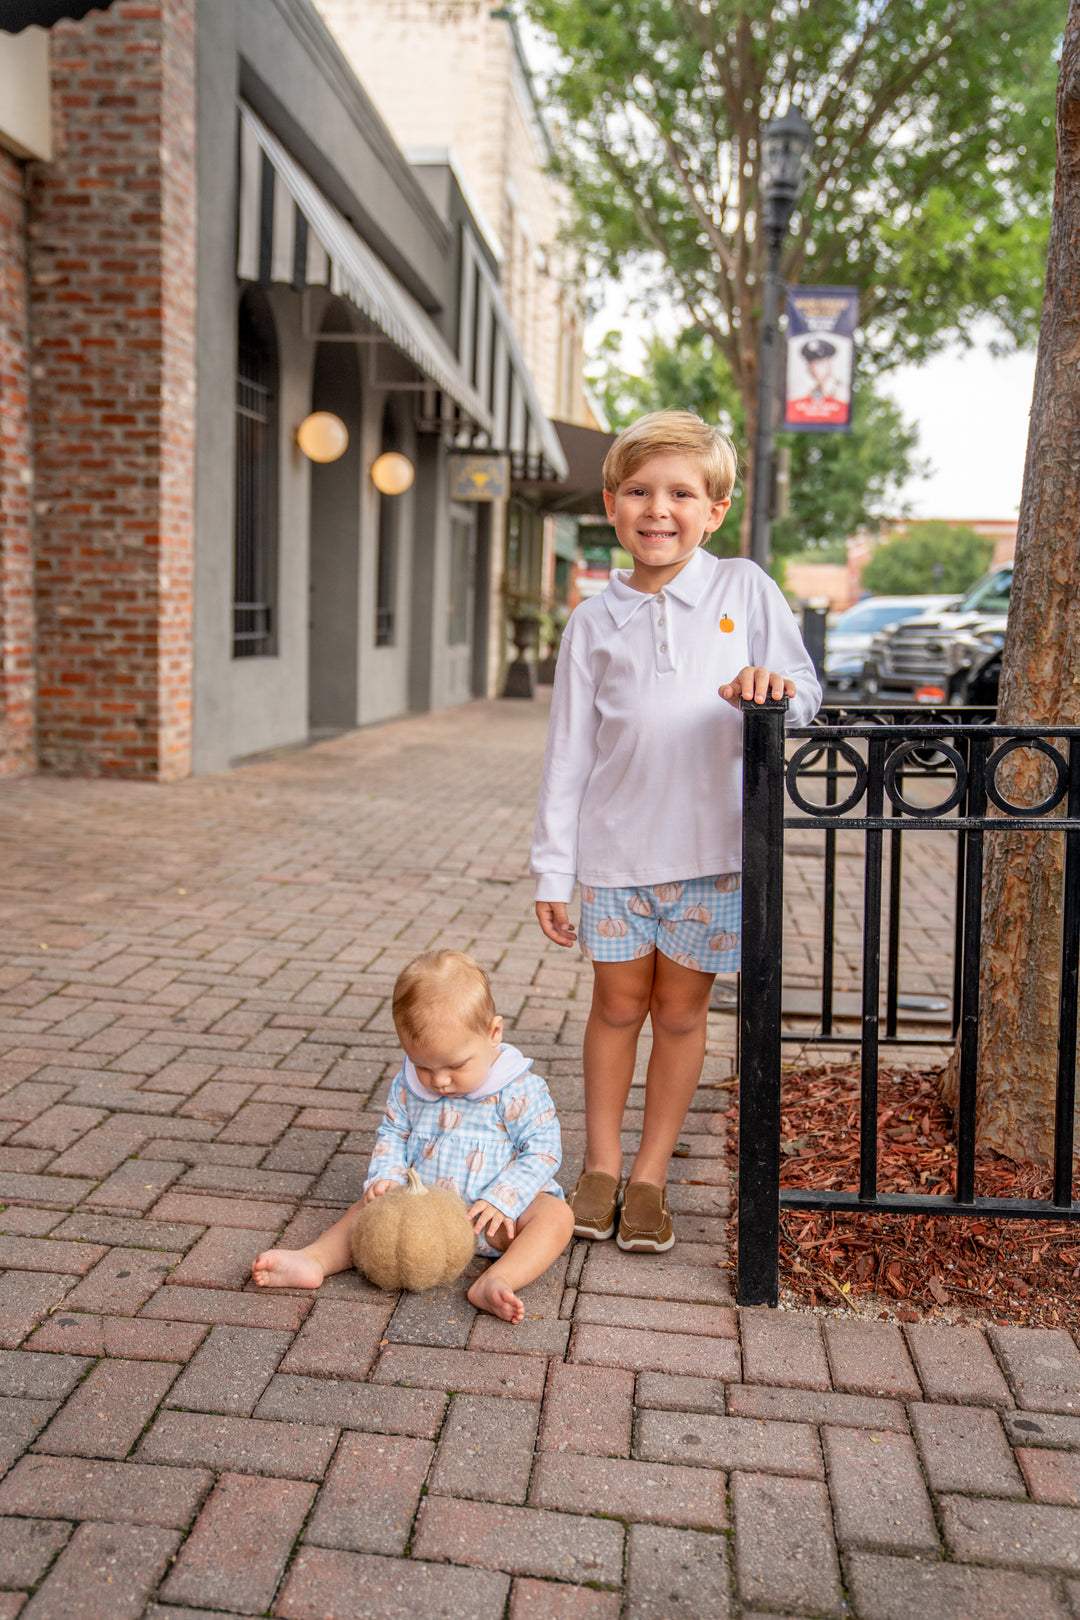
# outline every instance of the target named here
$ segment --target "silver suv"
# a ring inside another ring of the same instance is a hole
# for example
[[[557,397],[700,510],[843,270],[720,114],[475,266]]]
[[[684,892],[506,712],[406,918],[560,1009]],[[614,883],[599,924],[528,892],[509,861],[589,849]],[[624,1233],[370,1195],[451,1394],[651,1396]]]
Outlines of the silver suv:
[[[948,610],[932,612],[881,632],[872,642],[863,667],[863,689],[871,697],[894,690],[944,701],[950,692],[950,645],[959,634],[968,633],[990,619],[996,620],[1007,613],[1013,571],[1011,562],[989,571]]]

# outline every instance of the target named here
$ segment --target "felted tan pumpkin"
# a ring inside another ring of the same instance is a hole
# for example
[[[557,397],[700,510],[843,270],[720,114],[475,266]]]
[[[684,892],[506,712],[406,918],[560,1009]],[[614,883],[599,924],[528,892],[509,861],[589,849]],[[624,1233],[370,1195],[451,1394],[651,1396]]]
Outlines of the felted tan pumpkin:
[[[457,1191],[426,1186],[412,1167],[407,1170],[408,1184],[376,1198],[362,1208],[354,1226],[351,1243],[354,1265],[378,1287],[389,1290],[421,1291],[454,1282],[475,1254],[475,1235],[464,1203]]]

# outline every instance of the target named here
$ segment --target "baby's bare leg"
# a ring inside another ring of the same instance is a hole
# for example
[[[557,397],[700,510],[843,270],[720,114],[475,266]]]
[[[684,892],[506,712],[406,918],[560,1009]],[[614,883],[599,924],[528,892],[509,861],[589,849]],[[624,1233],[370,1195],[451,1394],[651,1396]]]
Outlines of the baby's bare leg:
[[[258,1287],[317,1288],[326,1276],[352,1267],[351,1239],[353,1229],[363,1201],[356,1203],[336,1222],[313,1243],[300,1250],[272,1249],[261,1253],[252,1264],[252,1277]]]
[[[521,1322],[525,1307],[515,1292],[543,1274],[565,1248],[573,1233],[573,1214],[566,1202],[547,1193],[539,1193],[516,1222],[515,1235],[502,1254],[470,1287],[467,1297],[475,1307],[513,1323]]]

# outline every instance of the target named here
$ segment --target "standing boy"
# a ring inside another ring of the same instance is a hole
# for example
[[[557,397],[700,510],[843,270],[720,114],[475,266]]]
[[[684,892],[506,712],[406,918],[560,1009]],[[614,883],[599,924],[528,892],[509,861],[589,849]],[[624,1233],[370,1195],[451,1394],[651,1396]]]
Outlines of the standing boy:
[[[704,1060],[709,995],[714,975],[740,965],[742,698],[790,697],[789,724],[805,725],[817,710],[822,693],[789,607],[778,587],[755,563],[716,558],[699,548],[725,519],[737,470],[736,451],[726,436],[690,412],[666,411],[643,417],[617,437],[604,463],[604,502],[620,546],[634,558],[633,569],[614,571],[606,590],[576,608],[562,637],[530,869],[537,877],[536,912],[546,937],[570,947],[578,936],[566,913],[577,880],[581,887],[581,950],[594,964],[593,998],[584,1041],[586,1164],[571,1199],[577,1235],[601,1239],[614,1235],[627,1251],[661,1252],[675,1243],[666,1194],[667,1167],[697,1085]],[[638,1035],[648,1014],[653,1035],[640,1144],[624,1188],[622,1181],[621,1123],[634,1071]]]

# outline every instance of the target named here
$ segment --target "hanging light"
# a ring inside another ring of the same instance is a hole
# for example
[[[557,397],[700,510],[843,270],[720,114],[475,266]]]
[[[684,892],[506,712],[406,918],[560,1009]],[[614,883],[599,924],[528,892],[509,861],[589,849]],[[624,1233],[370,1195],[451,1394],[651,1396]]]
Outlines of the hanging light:
[[[415,477],[415,469],[408,457],[398,452],[390,451],[382,454],[375,460],[370,469],[371,480],[380,493],[386,495],[398,495],[410,489]]]
[[[320,411],[309,414],[300,425],[296,434],[297,443],[301,451],[309,460],[319,463],[329,463],[338,460],[346,451],[349,441],[349,434],[346,425],[339,417],[330,412]]]

